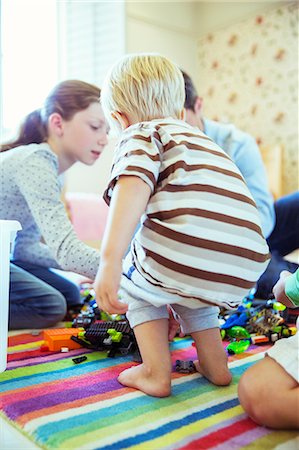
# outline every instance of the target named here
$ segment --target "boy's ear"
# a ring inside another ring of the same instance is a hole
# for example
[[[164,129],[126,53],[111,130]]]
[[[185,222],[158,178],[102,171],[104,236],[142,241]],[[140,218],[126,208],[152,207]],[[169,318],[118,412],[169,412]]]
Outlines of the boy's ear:
[[[63,134],[63,120],[60,114],[58,113],[52,113],[49,117],[48,122],[50,130],[51,128],[60,138]]]
[[[118,111],[115,111],[111,113],[112,118],[118,122],[123,130],[129,127],[131,124],[126,114],[122,113]]]

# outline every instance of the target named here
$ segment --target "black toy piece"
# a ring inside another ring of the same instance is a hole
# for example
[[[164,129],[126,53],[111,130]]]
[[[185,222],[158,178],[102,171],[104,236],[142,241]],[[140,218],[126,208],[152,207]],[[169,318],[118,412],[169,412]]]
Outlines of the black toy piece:
[[[81,357],[72,358],[72,361],[76,364],[78,364],[87,360],[87,357],[85,356],[79,356]]]
[[[180,360],[176,360],[175,367],[175,371],[181,373],[191,373],[196,372],[196,369],[194,364],[192,360],[186,361]]]
[[[108,357],[114,357],[118,352],[122,355],[126,355],[133,352],[133,360],[137,362],[141,362],[141,357],[133,330],[131,328],[127,320],[123,321],[106,321],[93,323],[86,329],[82,338],[74,336],[70,338],[84,347],[100,351],[108,351]]]

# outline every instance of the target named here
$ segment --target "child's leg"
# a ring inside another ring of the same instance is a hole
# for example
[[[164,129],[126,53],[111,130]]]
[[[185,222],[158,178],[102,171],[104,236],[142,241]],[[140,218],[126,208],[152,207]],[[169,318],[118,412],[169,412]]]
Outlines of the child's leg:
[[[219,385],[228,385],[231,381],[231,375],[228,369],[226,352],[223,347],[219,327],[219,322],[218,317],[220,308],[213,306],[194,309],[187,308],[181,305],[176,304],[171,306],[179,314],[182,331],[186,334],[191,334],[192,338],[194,339],[199,360],[194,362],[197,370],[214,384]]]
[[[299,429],[299,386],[295,379],[285,371],[283,367],[270,357],[266,357],[247,370],[243,375],[240,380],[238,388],[238,393],[240,402],[247,414],[256,422],[261,425],[277,429]]]
[[[149,395],[160,397],[164,397],[170,395],[171,391],[171,360],[168,339],[168,318],[159,319],[148,321],[134,327],[134,331],[142,358],[143,363],[126,370],[121,373],[118,378],[119,382],[126,386],[138,389]]]
[[[224,386],[230,384],[232,377],[227,364],[227,356],[222,344],[222,341],[219,328],[211,328],[208,329],[191,333],[192,338],[194,339],[199,360],[194,362],[196,369],[211,382],[216,385]]]

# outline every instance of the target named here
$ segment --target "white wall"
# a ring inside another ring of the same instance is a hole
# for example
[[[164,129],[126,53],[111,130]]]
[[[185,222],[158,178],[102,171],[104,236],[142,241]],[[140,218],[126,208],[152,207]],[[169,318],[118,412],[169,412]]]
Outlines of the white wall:
[[[197,71],[197,46],[195,29],[196,23],[196,2],[176,2],[166,1],[160,2],[152,1],[142,2],[128,1],[126,11],[127,11],[126,36],[126,48],[128,53],[141,52],[158,52],[168,57],[192,75],[195,75]]]
[[[283,2],[277,2],[270,0],[263,0],[262,2],[237,0],[229,2],[225,0],[221,2],[208,1],[155,1],[151,0],[143,1],[133,1],[127,0],[125,18],[125,51],[129,53],[150,51],[159,52],[170,58],[190,74],[197,85],[199,78],[198,38],[202,35],[230,25],[258,13],[266,11],[275,5]],[[71,168],[66,177],[66,187],[67,191],[95,192],[101,194],[105,188],[109,175],[113,154],[113,142],[111,142],[97,163],[92,167],[87,167],[79,163]]]
[[[231,1],[223,0],[221,1],[196,1],[197,33],[197,37],[200,37],[204,35],[232,25],[247,19],[256,14],[264,13],[280,5],[288,2],[288,0],[283,1],[263,0],[258,2],[253,0],[237,0]]]
[[[198,40],[198,53],[200,68],[197,78],[198,92],[204,97],[204,112],[207,117],[230,122],[253,136],[260,145],[273,148],[273,160],[275,156],[275,147],[278,143],[283,147],[282,158],[282,194],[288,194],[298,189],[298,18],[298,2],[285,2],[278,6],[274,3],[266,13],[259,10],[244,20],[212,31]]]

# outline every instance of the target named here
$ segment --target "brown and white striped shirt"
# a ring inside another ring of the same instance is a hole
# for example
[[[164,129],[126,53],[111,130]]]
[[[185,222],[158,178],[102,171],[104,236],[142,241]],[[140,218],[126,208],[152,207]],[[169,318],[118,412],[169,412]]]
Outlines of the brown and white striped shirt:
[[[150,186],[152,193],[145,212],[141,219],[141,227],[134,237],[131,246],[131,254],[133,265],[141,276],[153,286],[154,292],[158,286],[166,293],[180,296],[184,305],[194,307],[194,299],[202,306],[210,304],[231,308],[236,306],[254,285],[267,266],[268,254],[268,247],[262,234],[258,212],[254,201],[237,167],[222,149],[199,130],[182,121],[168,118],[132,125],[124,132],[115,152],[110,182],[103,198],[109,203],[115,183],[120,176],[127,175],[139,177]]]

